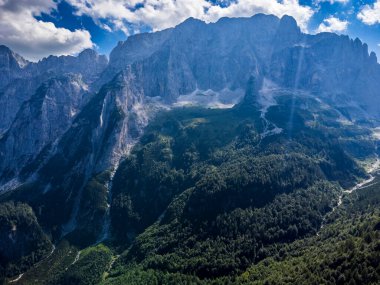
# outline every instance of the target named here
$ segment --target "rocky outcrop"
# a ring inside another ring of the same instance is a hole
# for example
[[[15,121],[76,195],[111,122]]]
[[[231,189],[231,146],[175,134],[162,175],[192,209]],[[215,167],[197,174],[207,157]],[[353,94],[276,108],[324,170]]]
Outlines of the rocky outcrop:
[[[15,79],[23,77],[24,72],[24,68],[29,65],[29,62],[24,59],[19,55],[10,50],[9,48],[3,45],[0,45],[0,90]]]
[[[240,106],[249,106],[253,107],[255,106],[257,107],[259,103],[259,92],[262,87],[263,83],[263,78],[262,78],[258,75],[251,75],[248,81],[246,89],[244,98],[240,104]]]
[[[85,50],[76,57],[70,56],[51,56],[42,60],[37,63],[28,62],[5,46],[0,46],[0,106],[2,106],[2,111],[0,114],[0,136],[7,131],[23,103],[30,99],[40,85],[54,77],[70,74],[74,74],[81,77],[81,80],[87,85],[89,90],[91,90],[93,82],[97,80],[99,76],[107,65],[108,61],[106,57],[102,55],[98,55],[94,50]]]
[[[0,116],[0,180],[3,184],[17,177],[20,171],[26,164],[34,159],[42,150],[47,148],[67,130],[74,118],[85,104],[90,99],[92,83],[96,80],[107,65],[107,58],[98,54],[92,50],[85,50],[76,57],[70,56],[51,56],[36,63],[32,63],[25,60],[20,56],[12,52],[8,47],[0,46],[0,67],[3,71],[0,75],[1,86],[0,91],[0,105],[2,109]]]
[[[10,128],[3,136],[0,140],[0,169],[1,177],[12,175],[16,175],[19,171],[28,161],[32,159],[47,145],[52,143],[63,134],[81,108],[88,99],[87,85],[83,83],[80,75],[67,75],[59,78],[50,79],[39,87],[34,95],[28,100],[24,102]]]
[[[45,58],[36,64],[36,68],[39,73],[47,73],[59,75],[64,74],[70,73],[79,74],[82,76],[82,80],[89,85],[94,82],[103,71],[106,67],[108,63],[106,56],[100,55],[95,51],[91,49],[86,49],[80,53],[77,57],[69,56],[50,56],[47,58]]]

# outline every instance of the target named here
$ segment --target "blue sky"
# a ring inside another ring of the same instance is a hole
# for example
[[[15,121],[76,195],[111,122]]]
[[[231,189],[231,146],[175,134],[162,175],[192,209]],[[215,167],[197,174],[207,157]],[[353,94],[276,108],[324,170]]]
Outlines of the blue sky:
[[[284,14],[289,14],[295,18],[304,32],[313,33],[328,31],[347,34],[353,38],[358,37],[369,45],[370,49],[380,55],[380,0],[252,0],[2,0],[0,4],[0,44],[7,45],[17,52],[31,60],[38,60],[49,55],[76,54],[85,48],[95,48],[99,52],[108,55],[117,42],[125,39],[130,35],[142,32],[160,30],[174,26],[191,16],[209,22],[217,21],[221,17],[246,17],[258,13],[274,14],[280,17]]]
[[[114,48],[118,41],[124,41],[127,37],[123,31],[119,30],[115,30],[109,31],[96,24],[92,18],[86,15],[79,16],[75,15],[75,9],[71,5],[64,1],[58,3],[57,9],[50,14],[43,14],[36,18],[46,21],[53,22],[57,28],[58,27],[66,28],[72,31],[80,29],[84,29],[90,32],[92,41],[96,46],[97,52],[108,55],[110,51]]]
[[[348,22],[347,29],[339,33],[346,34],[353,38],[357,37],[369,45],[369,49],[374,51],[380,56],[380,49],[379,45],[380,41],[380,24],[378,23],[373,24],[365,23],[362,20],[358,19],[358,15],[365,5],[370,5],[369,8],[377,1],[371,0],[365,0],[361,1],[347,1],[347,3],[331,3],[328,1],[319,3],[319,8],[310,20],[309,27],[309,31],[316,31],[323,20],[331,16],[333,16]],[[301,4],[312,5],[310,0],[300,1]],[[380,13],[377,20],[380,21]]]

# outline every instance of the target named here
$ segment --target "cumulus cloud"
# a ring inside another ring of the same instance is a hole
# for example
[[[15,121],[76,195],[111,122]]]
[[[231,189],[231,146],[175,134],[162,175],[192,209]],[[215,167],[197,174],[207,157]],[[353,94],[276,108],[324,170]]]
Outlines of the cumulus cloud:
[[[348,4],[347,3],[351,1],[349,0],[316,0],[315,2],[316,4],[324,2],[328,2],[332,5],[336,3],[344,4]]]
[[[319,26],[317,30],[317,32],[331,32],[340,33],[346,31],[349,24],[349,22],[344,20],[341,20],[338,18],[332,16],[330,17],[325,19]]]
[[[370,5],[364,5],[362,9],[360,11],[357,16],[359,20],[368,25],[373,25],[379,23],[380,23],[380,0],[377,0],[374,4]]]
[[[259,13],[273,14],[281,18],[284,15],[289,15],[294,17],[301,28],[305,31],[307,30],[307,26],[310,19],[313,16],[314,12],[312,8],[308,6],[303,6],[299,4],[298,0],[285,0],[281,1],[271,0],[240,0],[236,2],[233,2],[230,6],[223,8],[219,6],[212,6],[207,13],[207,17],[209,21],[215,21],[222,17],[248,17],[254,14]]]
[[[223,17],[247,17],[257,13],[273,14],[280,17],[286,14],[294,17],[302,29],[306,32],[308,23],[314,12],[311,7],[300,5],[298,0],[239,0],[233,1],[228,5],[221,5],[213,4],[205,0],[102,0],[67,0],[71,5],[77,9],[77,15],[89,15],[101,26],[115,30],[116,29],[124,31],[127,35],[134,32],[142,26],[146,26],[150,27],[155,31],[175,26],[186,19],[190,17],[198,18],[207,22],[214,22]],[[108,24],[104,25],[105,19]]]
[[[8,46],[28,59],[33,60],[37,60],[50,54],[59,55],[75,54],[86,48],[93,46],[89,32],[84,30],[77,30],[73,31],[63,28],[58,28],[52,23],[38,20],[34,17],[42,14],[40,13],[49,13],[56,8],[56,2],[52,0],[0,0],[0,43]]]

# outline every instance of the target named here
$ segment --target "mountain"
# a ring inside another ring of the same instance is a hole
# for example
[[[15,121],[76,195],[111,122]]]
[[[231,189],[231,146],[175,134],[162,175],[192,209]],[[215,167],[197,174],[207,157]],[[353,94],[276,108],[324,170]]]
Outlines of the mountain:
[[[334,284],[345,284],[349,277],[357,284],[372,284],[380,279],[377,273],[376,244],[378,210],[374,190],[361,199],[348,194],[368,186],[378,190],[378,139],[380,66],[375,55],[360,40],[329,33],[309,35],[302,32],[293,18],[259,14],[249,18],[223,18],[215,23],[207,23],[191,18],[171,29],[132,36],[114,48],[109,60],[92,50],[85,50],[77,56],[48,57],[36,63],[28,62],[5,46],[0,46],[0,105],[3,111],[0,115],[0,216],[4,221],[4,234],[0,236],[0,256],[7,256],[0,264],[0,275],[6,281],[22,284],[147,284],[154,279],[161,284],[276,284],[276,277],[284,267],[291,270],[281,284]],[[347,243],[347,248],[364,248],[365,257],[355,251],[340,264],[338,240]],[[317,269],[307,259],[330,251],[335,261],[325,255]],[[340,230],[349,231],[342,221],[353,224],[357,232],[341,235]],[[354,268],[359,259],[364,264],[355,276],[345,269]],[[311,283],[301,283],[299,276],[310,276]],[[355,208],[356,218],[348,213]]]
[[[50,79],[72,73],[82,76],[82,81],[91,88],[92,84],[97,78],[106,66],[108,61],[106,57],[98,55],[94,50],[85,50],[76,57],[68,56],[51,56],[36,63],[30,62],[24,59],[19,55],[13,52],[8,48],[0,45],[0,104],[4,107],[0,116],[1,121],[0,126],[0,134],[3,134],[10,126],[22,104],[31,98],[36,91],[42,84]]]
[[[24,59],[19,55],[10,50],[9,48],[1,44],[0,49],[0,64],[1,72],[0,89],[8,84],[14,79],[18,77],[21,77],[22,70],[25,66],[29,64],[29,62]]]
[[[29,99],[22,104],[8,131],[4,133],[0,141],[0,166],[2,177],[9,175],[13,176],[19,172],[20,168],[33,158],[46,146],[53,143],[70,126],[73,119],[80,110],[83,105],[89,100],[88,87],[82,80],[80,76],[69,75],[62,75],[61,78],[55,77],[44,82]]]
[[[379,111],[373,101],[377,94],[380,70],[374,53],[368,54],[368,46],[358,39],[354,41],[347,37],[329,33],[310,35],[301,33],[294,19],[286,16],[281,19],[260,14],[251,18],[241,19],[232,19],[224,18],[215,23],[208,24],[195,19],[189,19],[175,28],[152,34],[143,34],[131,37],[125,42],[121,43],[111,52],[109,65],[104,73],[109,76],[116,71],[131,65],[142,85],[146,96],[162,96],[167,102],[175,101],[179,95],[188,94],[197,89],[204,91],[210,89],[218,91],[228,88],[232,90],[244,89],[250,75],[257,73],[284,87],[307,90],[345,108],[353,106],[374,117],[378,117]]]
[[[6,72],[2,73],[0,82],[9,82],[0,89],[0,103],[3,108],[1,115],[0,132],[0,180],[6,183],[18,176],[21,169],[29,161],[35,158],[43,149],[48,147],[65,132],[81,109],[89,100],[91,96],[92,86],[107,64],[106,56],[99,56],[94,50],[85,50],[76,57],[68,56],[51,56],[36,63],[29,62],[3,46],[0,50],[3,55],[2,65]]]

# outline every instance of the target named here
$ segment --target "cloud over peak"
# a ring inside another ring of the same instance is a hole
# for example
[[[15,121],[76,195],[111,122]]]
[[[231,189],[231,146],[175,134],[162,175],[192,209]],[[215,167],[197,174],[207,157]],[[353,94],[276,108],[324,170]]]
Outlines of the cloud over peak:
[[[107,53],[113,48],[117,41],[122,40],[127,36],[145,31],[157,31],[176,26],[188,18],[192,17],[207,22],[215,22],[224,17],[250,17],[256,13],[272,14],[280,17],[287,15],[294,17],[303,32],[313,31],[318,32],[334,32],[338,33],[360,31],[359,37],[368,31],[380,28],[375,25],[380,23],[380,0],[365,0],[361,1],[343,0],[311,0],[307,1],[295,0],[0,0],[0,44],[6,45],[31,60],[37,60],[49,55],[60,55],[75,54],[86,48],[97,46],[103,52]],[[366,24],[363,29],[362,23]]]
[[[65,28],[57,28],[53,23],[41,21],[34,18],[44,13],[49,13],[56,8],[56,2],[52,0],[0,0],[0,43],[8,46],[28,59],[33,60],[37,60],[52,54],[56,55],[71,54],[77,53],[86,48],[93,47],[90,33],[85,30],[79,30],[71,31]]]
[[[308,23],[314,12],[311,7],[300,5],[298,0],[285,0],[281,1],[273,0],[243,0],[231,1],[222,5],[214,4],[205,0],[147,0],[143,1],[135,0],[67,0],[72,6],[76,8],[78,15],[87,15],[93,18],[96,23],[103,23],[105,19],[108,23],[108,28],[121,30],[128,34],[133,33],[141,27],[149,27],[155,31],[175,26],[190,17],[196,18],[208,22],[214,22],[223,17],[247,17],[257,13],[273,14],[280,17],[286,14],[294,17],[302,29],[306,31]]]
[[[331,32],[340,33],[346,31],[348,27],[349,23],[350,22],[343,20],[339,20],[341,19],[331,16],[327,18],[323,20],[323,21],[319,26],[316,32]]]
[[[363,6],[357,16],[359,20],[368,25],[372,25],[380,23],[380,0],[377,0],[374,4],[370,5],[368,4]]]

